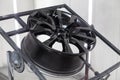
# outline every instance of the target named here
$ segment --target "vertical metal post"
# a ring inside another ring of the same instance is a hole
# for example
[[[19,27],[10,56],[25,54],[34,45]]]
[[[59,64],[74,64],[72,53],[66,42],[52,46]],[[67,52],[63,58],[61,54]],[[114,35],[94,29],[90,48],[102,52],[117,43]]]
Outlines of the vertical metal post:
[[[85,65],[85,80],[88,80],[89,76],[89,69],[87,65]],[[87,64],[89,62],[88,59],[89,55],[87,54],[86,53],[86,58]]]

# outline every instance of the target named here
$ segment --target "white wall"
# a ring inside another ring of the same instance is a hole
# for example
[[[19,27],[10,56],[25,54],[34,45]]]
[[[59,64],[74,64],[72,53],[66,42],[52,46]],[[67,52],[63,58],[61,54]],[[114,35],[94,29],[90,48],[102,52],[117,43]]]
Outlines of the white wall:
[[[101,33],[116,46],[120,49],[120,4],[119,6],[120,1],[118,0],[94,0],[93,7],[93,24],[94,24],[96,29]],[[102,42],[98,39],[96,40],[98,41],[96,46],[94,50],[94,53],[92,55],[92,60],[93,68],[94,66],[96,70],[102,71],[119,61],[120,61],[120,57],[118,57],[118,55],[113,51],[109,48]],[[112,75],[109,80],[120,80],[120,76],[117,75],[120,75],[120,69],[119,69],[115,71],[110,75]]]
[[[6,54],[6,50],[9,49],[11,50],[10,46],[6,43],[4,39],[0,36],[0,66],[2,66],[6,65],[6,59],[7,61]],[[0,0],[0,7],[1,11],[0,9],[0,15],[3,15],[13,13],[13,5],[12,1],[6,0],[7,1],[3,0]],[[14,28],[14,20],[10,20],[9,22],[8,20],[3,22],[0,21],[0,25],[4,30],[5,28],[5,31],[13,30]]]
[[[35,8],[39,8],[46,7],[50,6],[57,5],[65,3],[69,5],[70,1],[71,0],[58,0],[60,1],[56,0],[35,0],[34,4]]]
[[[50,6],[62,4],[67,4],[69,6],[75,11],[79,14],[82,16],[80,17],[83,17],[86,21],[88,18],[88,0],[35,0],[34,5],[35,8],[40,8]]]

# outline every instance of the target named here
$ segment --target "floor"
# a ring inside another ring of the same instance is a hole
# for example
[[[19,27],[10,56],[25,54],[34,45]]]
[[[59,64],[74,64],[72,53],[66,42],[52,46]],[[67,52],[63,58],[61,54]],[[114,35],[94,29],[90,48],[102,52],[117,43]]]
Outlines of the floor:
[[[15,80],[38,80],[36,76],[31,72],[26,69],[23,73],[17,73],[15,70],[14,73]],[[7,67],[2,67],[1,69],[0,67],[0,72],[6,75],[7,77],[8,75]],[[0,80],[1,80],[1,79],[0,78]]]
[[[35,74],[33,73],[32,72],[28,67],[26,67],[24,72],[22,73],[18,73],[14,71],[14,74],[15,80],[39,80]],[[61,77],[63,78],[56,77],[45,75],[44,75],[47,79],[48,80],[64,80],[62,79],[67,80],[80,80],[81,76],[82,75],[78,74],[77,75],[70,77],[72,76],[65,78]],[[1,69],[0,67],[0,72],[6,75],[7,76],[8,76],[7,67],[2,67]],[[0,80],[4,80],[2,79],[0,79]],[[7,80],[7,79],[6,78],[6,80]]]

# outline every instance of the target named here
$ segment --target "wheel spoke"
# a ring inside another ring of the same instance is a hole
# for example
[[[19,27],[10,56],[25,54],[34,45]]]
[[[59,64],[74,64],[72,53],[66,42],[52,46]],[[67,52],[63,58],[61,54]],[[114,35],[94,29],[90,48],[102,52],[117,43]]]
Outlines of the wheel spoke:
[[[41,34],[39,33],[44,34],[48,34],[49,35],[53,33],[53,31],[52,30],[47,28],[43,28],[43,26],[38,26],[36,23],[36,26],[35,24],[33,28],[31,28],[31,32],[32,31],[36,34]]]
[[[91,27],[84,27],[78,26],[80,27],[74,27],[78,30],[85,31],[91,31],[92,30]]]
[[[29,18],[29,19],[31,22],[35,21],[37,22],[33,24],[35,25],[38,24],[39,26],[45,24],[43,25],[47,25],[43,27],[48,28],[52,30],[55,30],[55,25],[52,25],[44,21],[39,21],[39,19],[35,18]],[[32,20],[33,21],[31,21],[31,20]]]
[[[51,22],[51,23],[54,28],[55,29],[56,29],[54,21],[51,16],[45,15],[45,12],[44,14]]]
[[[70,24],[76,22],[74,21],[78,18],[74,15],[72,15],[69,21]]]
[[[82,40],[86,41],[90,43],[93,42],[95,42],[95,39],[91,37],[85,35],[79,34],[73,34],[72,36],[78,39],[78,40]]]
[[[62,23],[63,25],[62,20],[62,12],[61,11],[57,11],[59,23],[59,27],[62,28]]]
[[[63,52],[66,52],[73,53],[71,48],[69,44],[69,40],[68,39],[64,39],[62,42],[63,48]]]
[[[41,24],[43,24],[47,25],[47,28],[49,28],[53,30],[55,30],[55,26],[48,23],[44,21],[43,20]]]
[[[52,35],[54,36],[50,36],[52,37],[44,42],[43,43],[48,46],[52,47],[52,46],[55,42],[57,39],[57,35]]]
[[[72,37],[71,39],[71,43],[72,43],[77,46],[80,52],[83,52],[88,53],[88,51],[84,46],[84,42],[76,39]]]

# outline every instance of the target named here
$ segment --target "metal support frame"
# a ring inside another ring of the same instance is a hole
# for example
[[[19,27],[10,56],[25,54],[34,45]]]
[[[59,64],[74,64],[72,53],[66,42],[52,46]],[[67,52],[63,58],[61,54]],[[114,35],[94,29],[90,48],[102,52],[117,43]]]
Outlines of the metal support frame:
[[[2,28],[0,28],[0,33],[3,37],[11,46],[14,50],[18,52],[18,57],[19,55],[20,59],[19,61],[22,61],[22,66],[24,66],[24,62],[21,60],[23,60],[23,58],[26,63],[37,76],[38,76],[39,80],[47,80],[45,78],[42,74],[38,69],[35,65],[34,67],[34,65],[31,61],[25,54],[21,54],[21,51],[10,37],[6,34]],[[13,53],[9,51],[8,53]],[[22,72],[24,69],[21,70],[21,71]]]
[[[21,60],[24,60],[26,63],[37,76],[38,76],[39,80],[46,80],[44,76],[42,74],[38,69],[30,60],[25,54],[21,54],[21,51],[20,50],[14,42],[14,40],[13,42],[11,38],[10,40],[10,36],[15,36],[13,35],[20,34],[26,32],[30,31],[29,30],[29,29],[26,23],[19,17],[24,16],[25,16],[30,14],[35,11],[39,10],[43,10],[48,9],[53,10],[59,8],[64,8],[66,9],[74,15],[76,15],[78,18],[79,19],[84,23],[86,23],[83,25],[87,26],[91,26],[76,13],[69,7],[65,4],[61,4],[63,5],[59,5],[50,7],[43,8],[41,9],[29,10],[31,11],[20,12],[15,14],[11,14],[3,16],[0,16],[0,21],[1,21],[13,18],[17,20],[18,22],[22,27],[21,29],[20,27],[20,29],[7,32],[3,32],[5,31],[1,28],[0,29],[0,33],[7,42],[12,46],[15,51],[17,51],[19,56],[20,56]],[[93,27],[91,27],[94,32],[96,35],[97,36],[105,43],[113,50],[119,55],[120,55],[120,50],[116,47],[102,35],[92,26]],[[118,63],[114,65],[106,70],[104,72],[100,73],[94,77],[90,79],[89,80],[97,80],[101,79],[105,76],[112,72],[114,70],[118,68],[119,66],[120,68],[120,62],[118,62]],[[87,75],[88,73],[89,67],[85,67],[87,68],[85,72],[87,73],[85,75],[89,76]],[[24,66],[24,62],[22,62],[23,64]],[[85,79],[86,80],[88,80],[88,79],[89,78]]]

